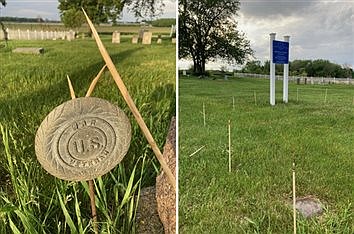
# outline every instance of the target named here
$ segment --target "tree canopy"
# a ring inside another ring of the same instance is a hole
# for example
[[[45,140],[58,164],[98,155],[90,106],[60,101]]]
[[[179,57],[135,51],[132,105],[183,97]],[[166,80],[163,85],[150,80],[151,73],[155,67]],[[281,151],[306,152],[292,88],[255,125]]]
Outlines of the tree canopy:
[[[76,27],[84,22],[84,18],[81,11],[83,7],[90,18],[95,24],[111,22],[115,23],[119,17],[124,7],[129,7],[134,13],[136,17],[142,17],[146,15],[154,16],[161,12],[161,10],[164,5],[162,0],[59,0],[59,4],[58,9],[60,10],[61,18],[65,25],[69,27]]]
[[[253,52],[248,41],[243,33],[237,30],[237,22],[235,18],[239,9],[240,2],[237,0],[181,0],[179,3],[179,58],[192,58],[194,67],[193,68],[194,73],[199,74],[204,74],[206,62],[218,59],[223,59],[229,62],[243,63]]]

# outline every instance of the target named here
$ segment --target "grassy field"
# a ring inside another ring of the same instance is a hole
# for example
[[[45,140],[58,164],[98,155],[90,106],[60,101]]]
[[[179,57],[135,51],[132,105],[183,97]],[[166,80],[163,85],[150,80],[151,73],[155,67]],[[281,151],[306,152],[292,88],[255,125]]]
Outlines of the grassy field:
[[[65,28],[63,24],[57,23],[18,23],[4,22],[6,27],[12,30],[18,30],[16,29],[25,30],[34,30],[55,31],[66,31],[70,29]],[[126,24],[128,25],[119,25],[115,26],[103,25],[97,26],[97,30],[102,34],[110,34],[116,30],[124,34],[137,34],[142,27],[143,26],[137,25],[132,25]],[[163,34],[165,35],[170,34],[171,27],[150,27],[146,26],[144,27],[155,34]],[[90,31],[88,25],[84,25],[77,30],[79,33],[83,32],[85,33]]]
[[[9,41],[10,48],[0,48],[0,131],[0,233],[92,233],[91,215],[87,183],[66,182],[55,178],[45,172],[37,161],[34,150],[35,133],[41,122],[52,109],[70,98],[66,76],[70,76],[77,96],[84,96],[90,83],[104,64],[94,40],[61,41]],[[95,180],[96,200],[100,233],[135,233],[135,211],[138,203],[134,196],[139,194],[140,188],[154,184],[159,165],[108,71],[106,71],[99,81],[92,96],[104,98],[121,107],[132,121],[132,140],[129,151],[122,163],[106,175]],[[175,44],[169,43],[147,45],[131,44],[129,39],[122,39],[121,44],[112,44],[107,36],[103,41],[134,100],[160,148],[164,143],[171,116],[175,114]],[[44,47],[45,53],[41,56],[13,54],[10,49],[21,46]]]
[[[309,219],[298,217],[297,227],[298,233],[344,233],[349,234],[354,232],[354,146],[354,86],[334,85],[303,85],[289,84],[289,104],[282,104],[282,82],[277,80],[276,93],[277,106],[273,107],[269,106],[269,80],[232,78],[228,80],[209,78],[205,80],[182,76],[179,81],[179,233],[292,233],[293,228],[292,211],[292,164],[294,157],[296,162],[297,197],[313,196],[321,201],[325,211],[322,216]],[[232,172],[228,173],[228,120],[231,120],[232,164]],[[206,127],[203,122],[203,102],[205,106]],[[198,153],[193,153],[204,146]]]

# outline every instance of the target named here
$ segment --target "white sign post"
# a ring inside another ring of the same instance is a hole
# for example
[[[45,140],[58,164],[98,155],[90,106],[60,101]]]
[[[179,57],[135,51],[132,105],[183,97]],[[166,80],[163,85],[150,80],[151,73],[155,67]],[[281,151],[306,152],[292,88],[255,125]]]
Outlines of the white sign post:
[[[289,64],[284,64],[283,77],[283,101],[284,103],[288,103],[288,80],[289,68]],[[289,40],[290,36],[284,36],[284,40],[285,42],[289,42]]]
[[[273,107],[275,104],[275,64],[284,64],[284,68],[283,91],[283,100],[286,104],[288,101],[288,84],[289,62],[289,40],[290,36],[284,36],[284,41],[279,41],[275,40],[275,37],[276,33],[270,33],[270,103]]]
[[[275,104],[275,63],[273,63],[273,40],[275,40],[276,33],[270,33],[270,103],[273,107]]]

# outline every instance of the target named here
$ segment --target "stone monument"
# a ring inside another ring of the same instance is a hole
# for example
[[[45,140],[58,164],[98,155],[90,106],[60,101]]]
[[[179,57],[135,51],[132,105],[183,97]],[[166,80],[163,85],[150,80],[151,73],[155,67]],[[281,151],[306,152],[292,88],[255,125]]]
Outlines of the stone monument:
[[[116,43],[119,44],[120,42],[120,32],[116,31],[114,31],[112,35],[112,43]]]
[[[137,44],[138,42],[138,36],[134,35],[132,38],[132,44]]]
[[[151,44],[152,32],[144,32],[143,35],[142,44]]]

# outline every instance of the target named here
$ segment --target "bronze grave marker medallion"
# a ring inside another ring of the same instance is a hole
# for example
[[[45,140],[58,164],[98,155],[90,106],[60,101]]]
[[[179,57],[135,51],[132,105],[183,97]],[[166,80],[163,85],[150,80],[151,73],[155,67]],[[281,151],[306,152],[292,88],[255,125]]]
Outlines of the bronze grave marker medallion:
[[[121,109],[107,101],[99,98],[91,97],[84,98],[77,98],[66,102],[53,109],[42,122],[36,134],[35,147],[37,158],[43,168],[51,174],[61,179],[73,181],[77,181],[90,180],[105,174],[115,167],[123,158],[129,149],[131,137],[131,128],[130,123],[126,115]]]

